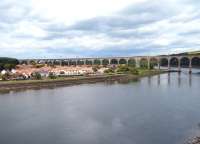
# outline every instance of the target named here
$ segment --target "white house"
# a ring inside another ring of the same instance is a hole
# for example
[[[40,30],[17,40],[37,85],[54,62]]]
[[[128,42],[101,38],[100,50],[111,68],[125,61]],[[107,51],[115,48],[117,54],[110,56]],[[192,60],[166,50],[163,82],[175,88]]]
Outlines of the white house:
[[[15,74],[17,72],[15,71],[17,70],[13,69],[12,68],[11,73]]]
[[[6,70],[2,70],[1,73],[3,75],[7,73],[7,71]]]

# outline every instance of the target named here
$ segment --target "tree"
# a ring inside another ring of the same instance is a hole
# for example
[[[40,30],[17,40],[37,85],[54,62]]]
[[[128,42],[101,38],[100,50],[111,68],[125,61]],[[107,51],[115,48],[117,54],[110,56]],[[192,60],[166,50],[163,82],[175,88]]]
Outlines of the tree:
[[[6,69],[11,70],[9,69],[15,68],[15,66],[19,64],[19,61],[17,59],[9,58],[2,58],[4,57],[0,58],[0,70]]]
[[[4,66],[4,69],[9,70],[11,69],[11,64],[6,63]]]
[[[6,63],[4,66],[4,69],[9,70],[13,69],[14,67],[15,69],[15,65],[13,64]]]

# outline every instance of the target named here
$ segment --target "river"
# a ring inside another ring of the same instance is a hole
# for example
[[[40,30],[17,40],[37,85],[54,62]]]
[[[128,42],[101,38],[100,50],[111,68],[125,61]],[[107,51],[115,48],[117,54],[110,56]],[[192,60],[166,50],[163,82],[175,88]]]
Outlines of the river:
[[[140,79],[140,80],[127,83],[110,82],[91,84],[86,84],[56,88],[52,89],[30,90],[0,94],[0,144],[183,144],[189,138],[200,134],[200,75],[196,74],[189,75],[186,71],[179,75],[178,73],[164,74]]]

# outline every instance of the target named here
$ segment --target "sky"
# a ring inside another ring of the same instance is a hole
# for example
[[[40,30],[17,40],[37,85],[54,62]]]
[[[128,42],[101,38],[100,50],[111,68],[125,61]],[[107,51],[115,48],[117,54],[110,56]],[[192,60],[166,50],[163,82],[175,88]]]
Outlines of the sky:
[[[70,58],[93,57],[122,56],[132,56],[153,55],[179,53],[180,52],[200,50],[200,0],[0,0],[0,57],[31,58]]]

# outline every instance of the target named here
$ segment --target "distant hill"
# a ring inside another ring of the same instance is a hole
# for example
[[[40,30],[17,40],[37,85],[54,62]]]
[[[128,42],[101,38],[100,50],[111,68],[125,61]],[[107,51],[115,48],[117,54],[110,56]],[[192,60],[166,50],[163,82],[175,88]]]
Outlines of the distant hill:
[[[191,55],[200,55],[200,51],[194,51],[192,52],[188,52],[176,54],[171,54],[171,56],[175,56],[188,55],[188,56]]]
[[[200,51],[196,51],[194,52],[188,52],[189,55],[200,55]]]

